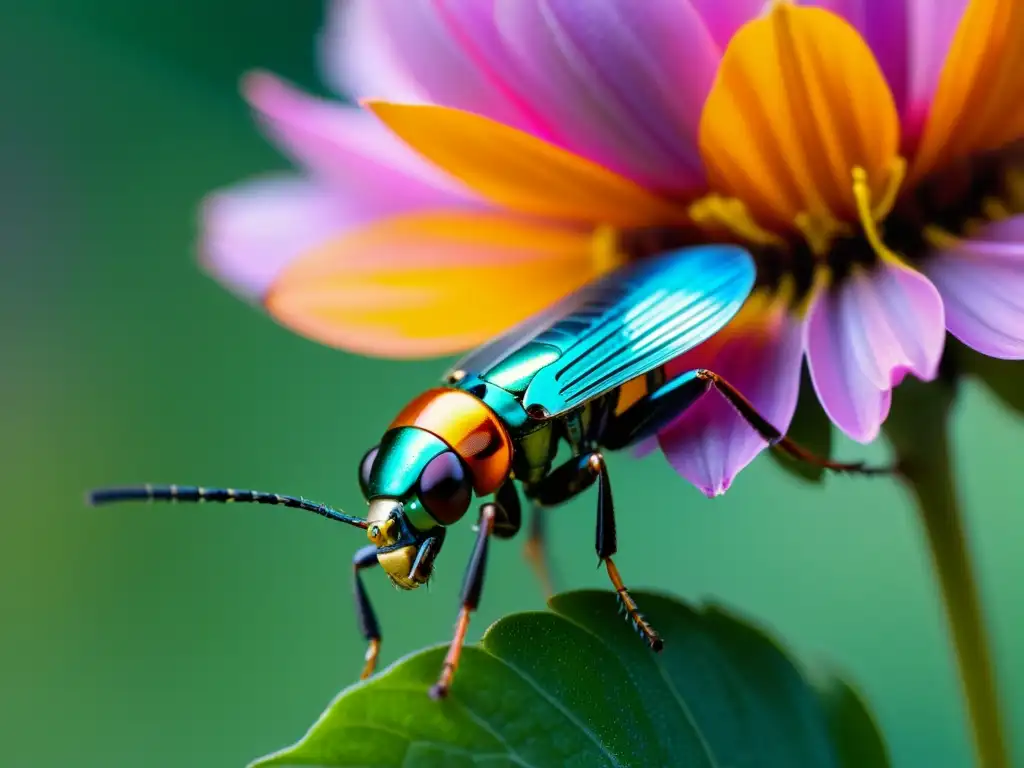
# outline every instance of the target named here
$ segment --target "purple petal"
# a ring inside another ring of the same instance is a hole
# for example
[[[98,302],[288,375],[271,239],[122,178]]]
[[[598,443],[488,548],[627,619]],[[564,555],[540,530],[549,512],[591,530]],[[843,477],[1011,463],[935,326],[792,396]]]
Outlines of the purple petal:
[[[483,208],[483,203],[413,152],[369,113],[309,97],[269,74],[254,74],[245,80],[244,91],[270,138],[309,174],[307,179],[289,178],[252,182],[211,195],[204,204],[200,247],[202,263],[232,290],[248,298],[259,298],[285,265],[320,242],[373,220],[414,210]]]
[[[718,373],[742,392],[768,421],[781,431],[788,429],[796,407],[801,372],[802,340],[800,323],[787,314],[778,313],[773,324],[772,317],[764,317],[762,326],[751,332],[724,330],[722,338],[715,338],[673,362],[670,368],[676,372],[706,367]],[[669,461],[677,471],[709,497],[720,495],[728,489],[734,477],[768,445],[718,392],[711,391],[659,434],[659,442]]]
[[[351,195],[352,204],[374,210],[383,204],[388,213],[416,207],[446,205],[470,199],[471,193],[411,150],[370,113],[308,96],[270,74],[256,73],[247,77],[243,85],[243,91],[269,137],[297,163],[344,194]]]
[[[201,223],[202,239],[200,258],[205,267],[232,290],[248,299],[259,299],[286,264],[306,250],[352,226],[353,220],[345,215],[345,206],[338,196],[324,186],[294,177],[283,177],[251,182],[210,196],[204,204]]]
[[[1024,359],[1024,216],[1017,216],[986,226],[972,239],[963,241],[955,247],[932,255],[924,264],[925,270],[941,294],[946,307],[946,326],[950,333],[972,348],[991,357],[1010,359]]]
[[[322,57],[334,83],[346,89],[355,96],[416,103],[426,102],[470,111],[518,128],[530,129],[530,122],[521,109],[496,82],[492,71],[467,53],[463,32],[453,25],[462,13],[489,16],[493,0],[448,1],[422,0],[335,0],[331,21],[322,43]]]
[[[376,98],[405,103],[421,103],[425,98],[411,73],[396,54],[384,23],[380,2],[353,0],[330,0],[325,23],[319,35],[317,49],[322,75],[325,81],[341,95]]]
[[[903,0],[908,4],[907,15],[907,80],[905,100],[902,105],[898,102],[904,134],[915,139],[919,137],[936,91],[947,56],[960,21],[969,0]]]
[[[822,7],[842,17],[858,30],[871,49],[888,83],[899,111],[906,102],[908,62],[910,39],[908,35],[908,16],[921,0],[823,0],[804,4]],[[935,0],[925,0],[931,4]]]
[[[634,459],[643,459],[659,447],[658,436],[652,436],[641,441],[631,447],[630,452]]]
[[[688,0],[689,4],[700,14],[709,33],[720,50],[724,51],[735,32],[748,21],[758,16],[770,5],[772,0]]]
[[[719,50],[695,8],[686,0],[650,0],[639,14],[630,0],[532,0],[528,2],[489,0],[349,0],[343,11],[336,5],[323,44],[332,80],[362,96],[429,102],[474,112],[527,131],[655,188],[686,193],[703,187],[703,168],[695,142],[699,115],[717,68]]]
[[[557,143],[654,188],[671,191],[688,191],[703,185],[703,172],[695,141],[701,108],[713,81],[720,53],[691,4],[677,0],[651,0],[637,13],[634,0],[539,0],[498,4],[495,20],[505,47],[505,65],[514,67],[506,76],[509,85],[541,115]]]
[[[855,440],[866,443],[875,438],[889,410],[891,391],[909,372],[926,382],[936,376],[942,352],[945,332],[943,305],[936,287],[920,273],[904,267],[884,264],[870,273],[860,272],[847,277],[836,291],[820,291],[812,304],[805,325],[805,344],[811,375],[820,401],[833,422]]]
[[[938,84],[947,53],[968,0],[812,0],[803,4],[823,7],[846,19],[859,31],[872,50],[884,74],[892,92],[900,115],[904,138],[904,152],[910,151],[916,143]]]

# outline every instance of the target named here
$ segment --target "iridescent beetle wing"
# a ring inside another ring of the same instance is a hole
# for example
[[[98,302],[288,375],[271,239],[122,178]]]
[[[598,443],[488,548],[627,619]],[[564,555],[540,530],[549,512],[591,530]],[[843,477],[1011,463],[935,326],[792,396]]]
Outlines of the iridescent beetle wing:
[[[630,263],[587,286],[464,358],[453,369],[481,379],[514,355],[548,361],[533,374],[523,396],[523,405],[557,416],[653,370],[700,344],[723,328],[739,310],[754,286],[755,268],[749,252],[736,246],[712,245],[679,249],[662,255]]]
[[[560,320],[572,314],[590,298],[602,281],[596,281],[568,295],[542,311],[525,319],[491,341],[468,352],[445,372],[444,377],[445,381],[456,381],[464,377],[482,374],[508,358],[512,354],[529,343],[541,333],[549,329]]]

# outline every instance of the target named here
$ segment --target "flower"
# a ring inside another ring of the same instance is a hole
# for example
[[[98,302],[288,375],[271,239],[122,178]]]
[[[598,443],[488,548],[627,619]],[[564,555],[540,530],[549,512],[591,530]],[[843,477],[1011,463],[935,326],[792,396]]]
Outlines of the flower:
[[[670,364],[669,373],[705,366],[730,379],[775,426],[785,431],[793,418],[805,358],[820,403],[833,422],[854,440],[871,442],[888,414],[892,390],[908,373],[926,381],[936,377],[947,332],[987,356],[1024,358],[1024,85],[1024,5],[1013,0],[841,0],[802,5],[754,0],[352,0],[333,4],[322,43],[325,74],[333,85],[362,99],[362,110],[316,100],[265,74],[249,76],[243,89],[268,134],[305,170],[297,177],[252,183],[214,195],[205,209],[204,260],[234,290],[260,299],[275,319],[312,339],[357,352],[397,357],[451,354],[485,340],[623,261],[678,245],[710,241],[741,242],[756,256],[759,285],[736,319],[714,338]],[[713,392],[660,433],[658,441],[674,467],[709,496],[721,493],[766,444]]]

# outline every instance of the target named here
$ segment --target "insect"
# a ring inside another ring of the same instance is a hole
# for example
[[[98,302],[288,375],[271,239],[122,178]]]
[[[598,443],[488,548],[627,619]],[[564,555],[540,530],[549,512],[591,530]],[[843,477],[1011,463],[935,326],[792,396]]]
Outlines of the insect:
[[[365,454],[358,469],[359,483],[369,507],[365,519],[305,499],[257,491],[176,486],[116,488],[92,492],[91,503],[142,500],[275,504],[302,509],[366,530],[369,541],[353,557],[355,608],[360,628],[368,644],[363,679],[374,673],[380,649],[381,631],[360,575],[367,569],[379,566],[396,586],[409,591],[429,581],[449,527],[467,516],[473,497],[488,498],[478,509],[476,541],[465,574],[455,632],[432,696],[443,697],[451,686],[472,613],[480,603],[490,539],[511,539],[522,527],[520,490],[533,507],[528,550],[543,577],[543,519],[548,510],[597,485],[595,550],[638,634],[657,652],[663,640],[641,614],[616,568],[616,513],[603,451],[625,449],[654,434],[715,387],[768,443],[796,458],[839,471],[870,473],[885,471],[856,463],[837,463],[817,456],[785,437],[757,412],[744,395],[712,370],[695,370],[667,380],[662,366],[717,333],[733,318],[754,288],[755,270],[750,254],[737,246],[715,245],[680,249],[631,263],[592,283],[463,358],[446,373],[442,385],[418,395],[395,417],[378,445]],[[555,466],[556,452],[567,443],[571,458]]]

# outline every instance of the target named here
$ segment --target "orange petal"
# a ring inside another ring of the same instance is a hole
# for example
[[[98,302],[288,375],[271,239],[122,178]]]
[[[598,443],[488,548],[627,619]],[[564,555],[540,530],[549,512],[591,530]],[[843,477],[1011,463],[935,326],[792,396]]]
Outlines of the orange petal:
[[[766,14],[743,26],[730,41],[700,121],[699,142],[714,190],[743,201],[758,221],[766,226],[791,228],[798,214],[807,213],[817,221],[856,221],[856,205],[851,184],[851,171],[856,165],[866,169],[873,196],[882,197],[899,147],[899,123],[893,97],[867,44],[850,24],[828,11],[779,2]]]
[[[438,106],[364,102],[366,106],[405,142],[429,160],[495,204],[515,212],[577,222],[631,226],[679,221],[683,216],[680,209],[630,181],[592,162],[543,141],[529,134],[468,112]]]
[[[325,344],[376,357],[411,358],[453,354],[479,345],[596,277],[590,234],[515,220],[495,214],[438,213],[404,216],[380,222],[326,243],[296,260],[278,277],[265,298],[266,307],[275,319],[298,333]]]
[[[938,166],[982,151],[995,149],[1024,136],[1024,4],[1018,0],[972,0],[965,11],[952,42],[912,168],[911,177],[916,180]]]

